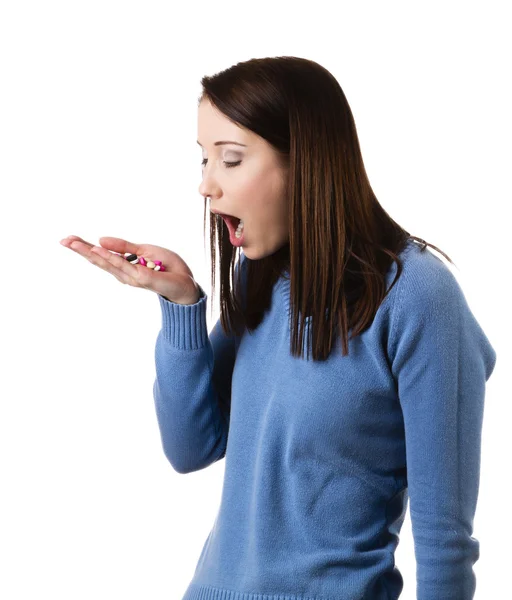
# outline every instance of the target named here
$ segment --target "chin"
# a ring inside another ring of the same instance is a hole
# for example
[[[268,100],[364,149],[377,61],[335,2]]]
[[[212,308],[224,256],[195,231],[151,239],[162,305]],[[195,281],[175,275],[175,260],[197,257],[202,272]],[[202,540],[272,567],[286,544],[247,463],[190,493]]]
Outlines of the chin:
[[[258,260],[264,258],[270,254],[271,253],[266,253],[242,246],[241,250],[245,257],[251,260]]]
[[[247,248],[244,246],[242,246],[241,249],[245,257],[251,260],[260,260],[273,255],[281,248],[264,251],[251,248]]]

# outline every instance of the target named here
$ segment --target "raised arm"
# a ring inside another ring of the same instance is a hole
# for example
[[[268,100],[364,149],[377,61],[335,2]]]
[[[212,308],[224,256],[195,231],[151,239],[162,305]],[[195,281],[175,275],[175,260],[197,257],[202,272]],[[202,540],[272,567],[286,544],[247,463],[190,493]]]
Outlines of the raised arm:
[[[225,456],[228,435],[231,398],[231,379],[236,358],[237,337],[224,334],[219,318],[208,337],[206,322],[207,295],[201,290],[203,294],[196,304],[186,305],[175,304],[158,295],[162,313],[162,327],[157,338],[155,350],[156,377],[153,388],[153,395],[162,444],[165,455],[175,470],[181,474],[203,469]],[[234,269],[237,276],[239,262]]]

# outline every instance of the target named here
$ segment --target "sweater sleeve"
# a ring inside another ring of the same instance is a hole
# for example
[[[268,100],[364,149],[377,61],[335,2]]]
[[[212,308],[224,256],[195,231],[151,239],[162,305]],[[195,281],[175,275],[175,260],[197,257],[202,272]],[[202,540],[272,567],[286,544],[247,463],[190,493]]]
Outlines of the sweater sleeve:
[[[391,361],[404,421],[408,488],[416,565],[417,600],[473,600],[477,579],[472,567],[479,557],[479,542],[472,534],[479,489],[481,440],[486,382],[495,368],[496,353],[470,309],[458,281],[442,261],[435,256],[435,261],[427,262],[424,272],[412,265],[402,273],[395,301],[391,326]]]
[[[235,361],[238,337],[224,334],[219,318],[209,336],[207,331],[206,316],[207,296],[201,287],[201,295],[197,303],[188,305],[175,304],[158,294],[162,315],[162,327],[157,337],[155,349],[156,376],[153,387],[153,396],[162,445],[165,455],[177,473],[188,473],[205,468],[225,456],[229,426],[229,419],[231,396],[231,379]],[[238,263],[235,268],[235,276],[238,270]]]

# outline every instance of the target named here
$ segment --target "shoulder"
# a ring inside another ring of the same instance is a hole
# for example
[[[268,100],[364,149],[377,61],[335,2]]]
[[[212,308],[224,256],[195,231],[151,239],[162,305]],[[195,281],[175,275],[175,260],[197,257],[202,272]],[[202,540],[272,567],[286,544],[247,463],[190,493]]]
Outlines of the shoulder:
[[[455,332],[466,324],[477,326],[461,286],[445,261],[427,248],[411,240],[399,255],[402,265],[402,271],[395,285],[396,291],[390,299],[389,349],[391,356],[395,354],[398,344],[406,338],[413,345],[426,336],[433,336],[432,342],[450,332]]]
[[[402,271],[396,284],[397,288],[393,304],[392,319],[405,308],[410,312],[424,312],[435,307],[437,308],[455,306],[466,300],[463,291],[456,277],[448,265],[448,261],[438,256],[427,247],[423,247],[414,241],[409,241],[406,247],[399,255],[402,265]]]
[[[466,362],[472,360],[474,365],[482,356],[486,369],[486,379],[492,372],[496,359],[496,352],[474,314],[460,284],[448,265],[448,261],[437,256],[426,247],[423,251],[420,245],[413,242],[398,256],[402,259],[403,270],[396,284],[397,290],[392,302],[390,322],[390,341],[388,349],[393,362],[397,359],[397,365],[408,363],[416,352],[435,353],[444,356],[463,356]]]

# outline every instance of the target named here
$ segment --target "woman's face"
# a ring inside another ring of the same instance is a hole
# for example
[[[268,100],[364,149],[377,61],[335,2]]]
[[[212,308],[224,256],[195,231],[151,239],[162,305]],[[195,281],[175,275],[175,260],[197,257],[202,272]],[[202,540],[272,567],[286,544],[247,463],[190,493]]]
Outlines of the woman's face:
[[[202,170],[202,181],[199,188],[200,195],[211,197],[210,209],[242,219],[244,224],[242,246],[244,254],[249,258],[255,260],[271,255],[289,241],[288,208],[286,190],[289,171],[280,165],[278,153],[261,137],[231,121],[221,113],[207,100],[202,100],[198,110],[198,142],[202,148],[203,165]],[[231,142],[215,146],[215,142]]]

